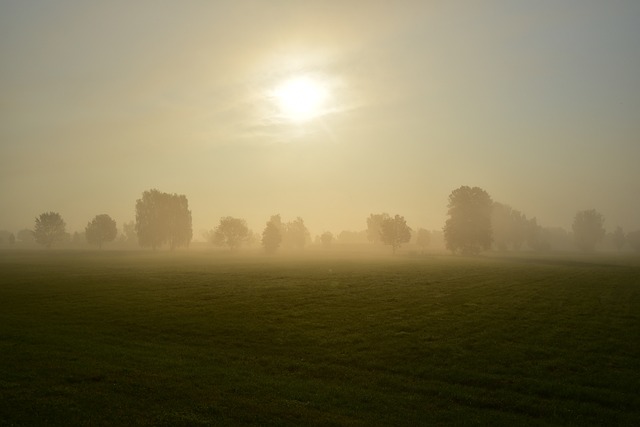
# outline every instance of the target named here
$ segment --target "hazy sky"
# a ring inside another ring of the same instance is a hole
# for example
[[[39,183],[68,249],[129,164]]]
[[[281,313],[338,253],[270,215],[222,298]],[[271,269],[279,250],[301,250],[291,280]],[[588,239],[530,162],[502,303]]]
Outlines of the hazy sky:
[[[0,229],[32,228],[35,217],[45,211],[59,211],[72,231],[83,229],[96,214],[108,213],[120,224],[135,218],[135,201],[148,188],[187,195],[193,215],[194,236],[215,226],[221,216],[242,216],[259,233],[270,215],[280,213],[285,221],[301,215],[312,232],[366,229],[366,217],[375,211],[403,214],[410,226],[439,229],[444,225],[448,193],[461,185],[481,186],[495,199],[538,219],[541,225],[569,227],[577,210],[595,208],[605,215],[605,228],[640,229],[640,0],[404,1],[47,1],[0,0]],[[303,75],[320,84],[327,96],[317,117],[299,124],[284,117],[273,97],[273,90],[289,78]]]

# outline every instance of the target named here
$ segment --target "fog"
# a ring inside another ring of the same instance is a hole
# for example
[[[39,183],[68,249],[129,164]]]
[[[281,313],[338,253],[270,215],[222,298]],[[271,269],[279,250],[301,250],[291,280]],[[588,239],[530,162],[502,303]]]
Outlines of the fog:
[[[285,2],[239,1],[175,4],[146,1],[97,3],[62,1],[53,3],[4,1],[0,6],[0,201],[0,229],[13,233],[34,227],[34,219],[44,212],[59,212],[69,234],[80,233],[97,214],[109,214],[123,235],[123,225],[136,220],[136,201],[151,188],[188,198],[194,241],[204,241],[224,217],[242,218],[252,232],[260,236],[271,216],[279,214],[285,224],[301,217],[309,233],[309,247],[326,231],[339,240],[368,244],[361,238],[371,214],[401,215],[414,232],[423,227],[438,235],[446,224],[449,194],[461,186],[481,187],[495,201],[509,206],[547,230],[570,232],[577,212],[594,209],[603,216],[607,234],[620,226],[626,233],[640,229],[640,141],[640,3],[636,2],[453,2]],[[560,233],[548,231],[549,239],[561,240]]]

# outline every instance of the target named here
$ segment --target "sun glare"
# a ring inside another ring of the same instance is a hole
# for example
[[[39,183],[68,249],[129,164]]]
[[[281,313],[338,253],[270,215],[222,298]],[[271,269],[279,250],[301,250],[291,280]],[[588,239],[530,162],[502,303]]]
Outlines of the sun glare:
[[[321,114],[323,103],[327,96],[326,89],[317,81],[309,77],[302,76],[289,79],[281,84],[273,91],[273,95],[283,115],[288,119],[297,122],[301,122],[309,120]]]

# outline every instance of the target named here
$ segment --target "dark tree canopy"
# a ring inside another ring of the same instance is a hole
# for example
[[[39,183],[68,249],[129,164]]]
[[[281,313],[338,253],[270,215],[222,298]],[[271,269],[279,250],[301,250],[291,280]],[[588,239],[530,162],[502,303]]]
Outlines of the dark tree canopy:
[[[244,243],[246,242],[249,237],[249,230],[246,221],[240,218],[236,218],[228,216],[220,219],[220,222],[211,235],[212,243],[222,246],[228,246],[232,251],[240,247]]]
[[[67,236],[66,229],[66,225],[60,214],[56,212],[48,212],[46,213],[42,213],[35,221],[34,234],[36,242],[43,244],[46,248],[50,248],[55,243],[64,240]]]
[[[579,211],[576,215],[573,222],[572,228],[576,245],[583,251],[593,251],[596,245],[602,241],[605,235],[604,222],[604,218],[600,213],[593,209],[589,210]]]
[[[100,214],[95,217],[87,226],[85,229],[85,236],[88,243],[97,246],[100,250],[103,244],[115,240],[117,233],[116,221],[106,214]]]
[[[192,221],[191,212],[188,208],[188,201],[185,195],[171,194],[152,189],[143,193],[142,198],[136,201],[136,224],[135,229],[139,244],[144,247],[150,247],[155,250],[167,242],[171,250],[181,246],[188,246],[192,238]]]
[[[462,186],[451,193],[449,197],[448,210],[448,218],[445,224],[444,233],[447,248],[453,252],[468,255],[474,255],[490,248],[492,240],[491,220],[492,200],[486,191],[478,187]]]
[[[382,220],[380,224],[380,241],[384,244],[392,247],[392,252],[395,254],[397,248],[399,248],[402,244],[410,241],[411,237],[411,228],[408,227],[404,218],[399,215],[395,215],[393,218],[389,217]]]
[[[262,244],[264,248],[267,253],[273,253],[279,248],[282,241],[282,233],[283,225],[279,214],[277,215],[273,215],[267,223],[265,228],[262,234]]]
[[[371,214],[367,219],[367,239],[372,243],[382,243],[381,238],[381,230],[382,222],[391,217],[386,213],[382,213],[380,214]]]

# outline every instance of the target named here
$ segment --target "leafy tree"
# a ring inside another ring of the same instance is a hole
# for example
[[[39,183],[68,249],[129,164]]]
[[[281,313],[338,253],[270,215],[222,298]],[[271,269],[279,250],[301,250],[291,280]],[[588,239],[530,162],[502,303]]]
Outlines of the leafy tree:
[[[324,248],[328,248],[331,246],[332,242],[334,239],[333,234],[328,231],[323,233],[320,237],[320,239],[321,243]]]
[[[593,209],[589,210],[579,211],[575,216],[572,227],[576,244],[582,251],[590,251],[594,250],[595,246],[602,241],[605,235],[604,222],[604,218],[600,213]]]
[[[421,250],[424,254],[424,252],[427,246],[429,246],[431,239],[431,234],[428,230],[421,228],[419,228],[416,233],[416,244]]]
[[[627,233],[626,240],[627,242],[631,247],[634,251],[640,252],[640,230],[636,231]]]
[[[380,239],[383,244],[388,245],[392,247],[392,252],[395,254],[397,248],[399,248],[402,244],[410,241],[411,237],[411,228],[407,226],[405,219],[399,215],[395,215],[395,217],[384,218],[380,225]]]
[[[310,240],[310,234],[304,223],[303,219],[297,216],[296,220],[288,222],[283,229],[284,231],[283,242],[285,246],[296,249],[303,249],[306,243],[306,242]]]
[[[381,236],[381,230],[382,222],[391,217],[386,213],[382,213],[380,214],[371,214],[367,219],[367,239],[372,243],[382,243]]]
[[[527,239],[527,235],[529,224],[525,215],[505,204],[494,202],[492,209],[491,219],[492,239],[499,250],[507,250],[511,248],[515,250],[520,250],[522,246]]]
[[[273,253],[279,248],[282,241],[282,233],[283,225],[281,221],[280,214],[276,215],[273,215],[267,223],[265,228],[262,234],[262,244],[264,248],[267,253]]]
[[[48,213],[43,213],[38,217],[35,220],[34,234],[36,242],[45,245],[46,248],[50,248],[54,243],[64,240],[67,236],[66,229],[66,225],[60,214],[56,212],[46,212]]]
[[[235,218],[228,216],[220,219],[220,223],[211,234],[211,239],[213,243],[222,246],[227,245],[232,251],[238,248],[244,243],[246,242],[249,236],[249,230],[245,220],[240,218]]]
[[[171,250],[181,246],[188,246],[192,238],[192,221],[191,212],[188,208],[188,201],[185,195],[170,194],[153,189],[143,193],[142,198],[136,201],[136,221],[135,230],[140,246],[156,249],[167,242]]]
[[[612,234],[612,241],[614,245],[618,251],[622,250],[622,249],[626,243],[626,237],[622,227],[618,226],[617,226],[615,230]]]
[[[443,229],[447,248],[453,252],[471,255],[477,254],[483,250],[489,249],[492,241],[491,232],[491,221],[492,199],[486,191],[478,187],[462,186],[450,193],[448,207],[448,218]]]
[[[87,226],[85,229],[85,236],[88,243],[94,245],[98,246],[99,249],[102,249],[102,245],[106,242],[110,242],[116,239],[117,233],[116,221],[106,214],[100,214],[95,217]]]

